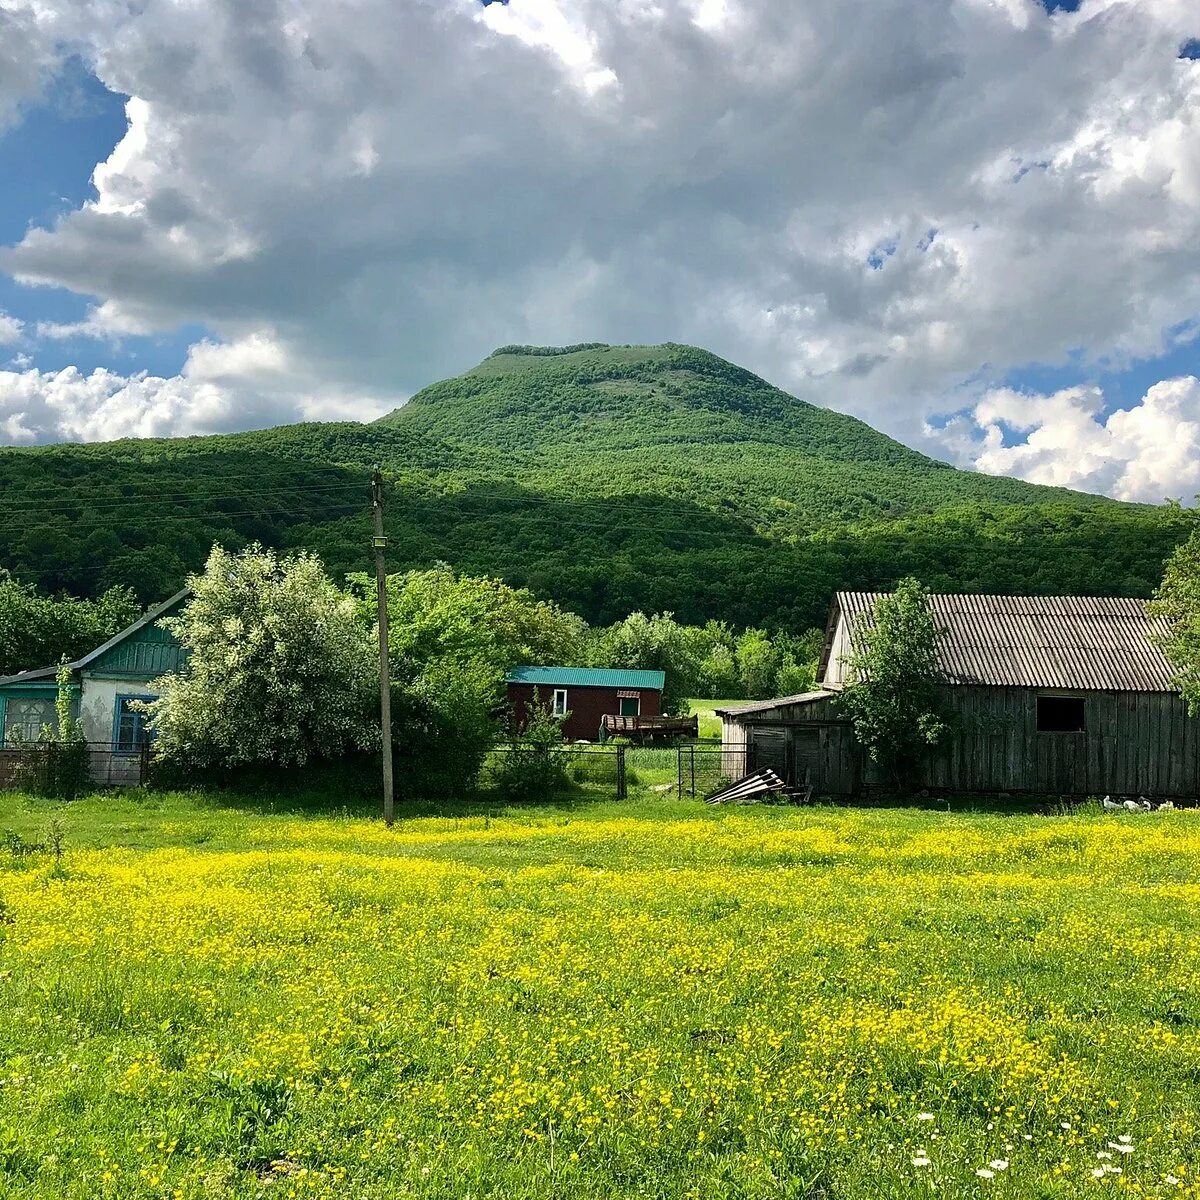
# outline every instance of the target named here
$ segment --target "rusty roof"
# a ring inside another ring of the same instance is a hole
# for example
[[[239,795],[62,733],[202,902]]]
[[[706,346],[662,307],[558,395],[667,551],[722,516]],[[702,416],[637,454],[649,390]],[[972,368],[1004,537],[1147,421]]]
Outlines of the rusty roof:
[[[1157,640],[1168,631],[1164,619],[1149,616],[1145,599],[1111,597],[1040,597],[985,595],[931,595],[930,606],[942,634],[939,653],[941,667],[949,683],[1065,689],[1158,692],[1174,691],[1171,667]],[[840,611],[852,624],[869,617],[876,601],[886,593],[838,592],[831,629]],[[821,675],[827,670],[828,640]]]

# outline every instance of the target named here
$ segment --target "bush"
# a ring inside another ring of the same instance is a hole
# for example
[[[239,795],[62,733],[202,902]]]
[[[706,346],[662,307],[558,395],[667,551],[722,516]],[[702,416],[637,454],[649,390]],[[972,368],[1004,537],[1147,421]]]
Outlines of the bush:
[[[562,739],[562,717],[554,715],[549,706],[530,706],[521,741],[512,743],[505,751],[494,776],[495,787],[508,799],[522,801],[544,801],[550,799],[570,786],[570,772],[576,758],[564,745]]]

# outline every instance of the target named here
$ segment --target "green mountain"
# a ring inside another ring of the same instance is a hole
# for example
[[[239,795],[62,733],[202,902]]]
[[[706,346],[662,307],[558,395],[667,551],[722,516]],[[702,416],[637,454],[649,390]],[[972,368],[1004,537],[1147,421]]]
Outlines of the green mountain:
[[[389,482],[390,559],[397,569],[442,560],[532,587],[602,622],[636,609],[672,609],[681,617],[800,628],[821,620],[835,588],[882,588],[909,572],[942,590],[1149,594],[1168,550],[1187,533],[1188,518],[1175,509],[1140,506],[953,469],[889,439],[854,418],[809,405],[709,352],[681,345],[639,347],[592,345],[561,348],[505,347],[462,376],[434,384],[376,423],[299,424],[238,435],[0,450],[0,488],[7,516],[0,530],[0,565],[44,587],[93,594],[114,583],[128,583],[146,600],[169,593],[217,540],[234,547],[253,541],[318,550],[336,573],[369,568],[367,486],[371,464],[380,463]]]

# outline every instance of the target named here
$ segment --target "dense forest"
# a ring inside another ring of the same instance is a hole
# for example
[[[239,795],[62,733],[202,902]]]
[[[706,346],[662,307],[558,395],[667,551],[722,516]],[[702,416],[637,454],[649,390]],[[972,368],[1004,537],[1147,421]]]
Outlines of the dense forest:
[[[809,405],[704,350],[671,344],[651,347],[504,348],[464,375],[434,384],[376,423],[299,424],[244,434],[0,450],[0,489],[6,508],[0,531],[0,566],[41,589],[95,597],[114,587],[130,587],[143,604],[164,597],[204,561],[214,541],[235,549],[251,543],[314,549],[338,576],[370,567],[369,474],[378,463],[387,478],[391,569],[421,568],[440,561],[533,589],[601,625],[636,611],[670,611],[691,624],[712,619],[798,632],[823,621],[832,590],[886,588],[910,573],[934,590],[1148,595],[1161,576],[1163,559],[1193,526],[1193,516],[1175,506],[1140,506],[953,469],[902,446],[854,418]]]

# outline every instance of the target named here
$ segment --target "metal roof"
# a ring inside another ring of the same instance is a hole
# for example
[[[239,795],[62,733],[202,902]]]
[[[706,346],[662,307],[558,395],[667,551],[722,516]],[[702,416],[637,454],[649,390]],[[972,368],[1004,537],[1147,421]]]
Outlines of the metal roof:
[[[830,697],[836,693],[829,690],[816,690],[805,693],[763,701],[742,703],[718,708],[713,710],[716,715],[730,716],[746,715],[770,710],[782,707],[803,704]]]
[[[665,672],[652,670],[610,669],[549,666],[527,666],[511,669],[506,676],[506,682],[532,684],[538,686],[567,687],[591,687],[662,690],[665,682]]]
[[[192,594],[192,587],[185,587],[171,597],[150,609],[133,623],[87,654],[66,665],[73,671],[84,668],[106,651],[157,620],[182,600]],[[31,669],[15,675],[0,677],[0,685],[20,683],[45,678],[56,678],[60,666],[56,665],[37,669]]]
[[[942,634],[939,652],[940,665],[949,683],[1065,689],[1173,692],[1172,669],[1157,640],[1168,631],[1165,620],[1149,616],[1144,599],[1111,597],[1042,597],[979,595],[931,595],[930,606]],[[874,605],[885,593],[839,592],[834,609],[853,623],[869,618]]]

